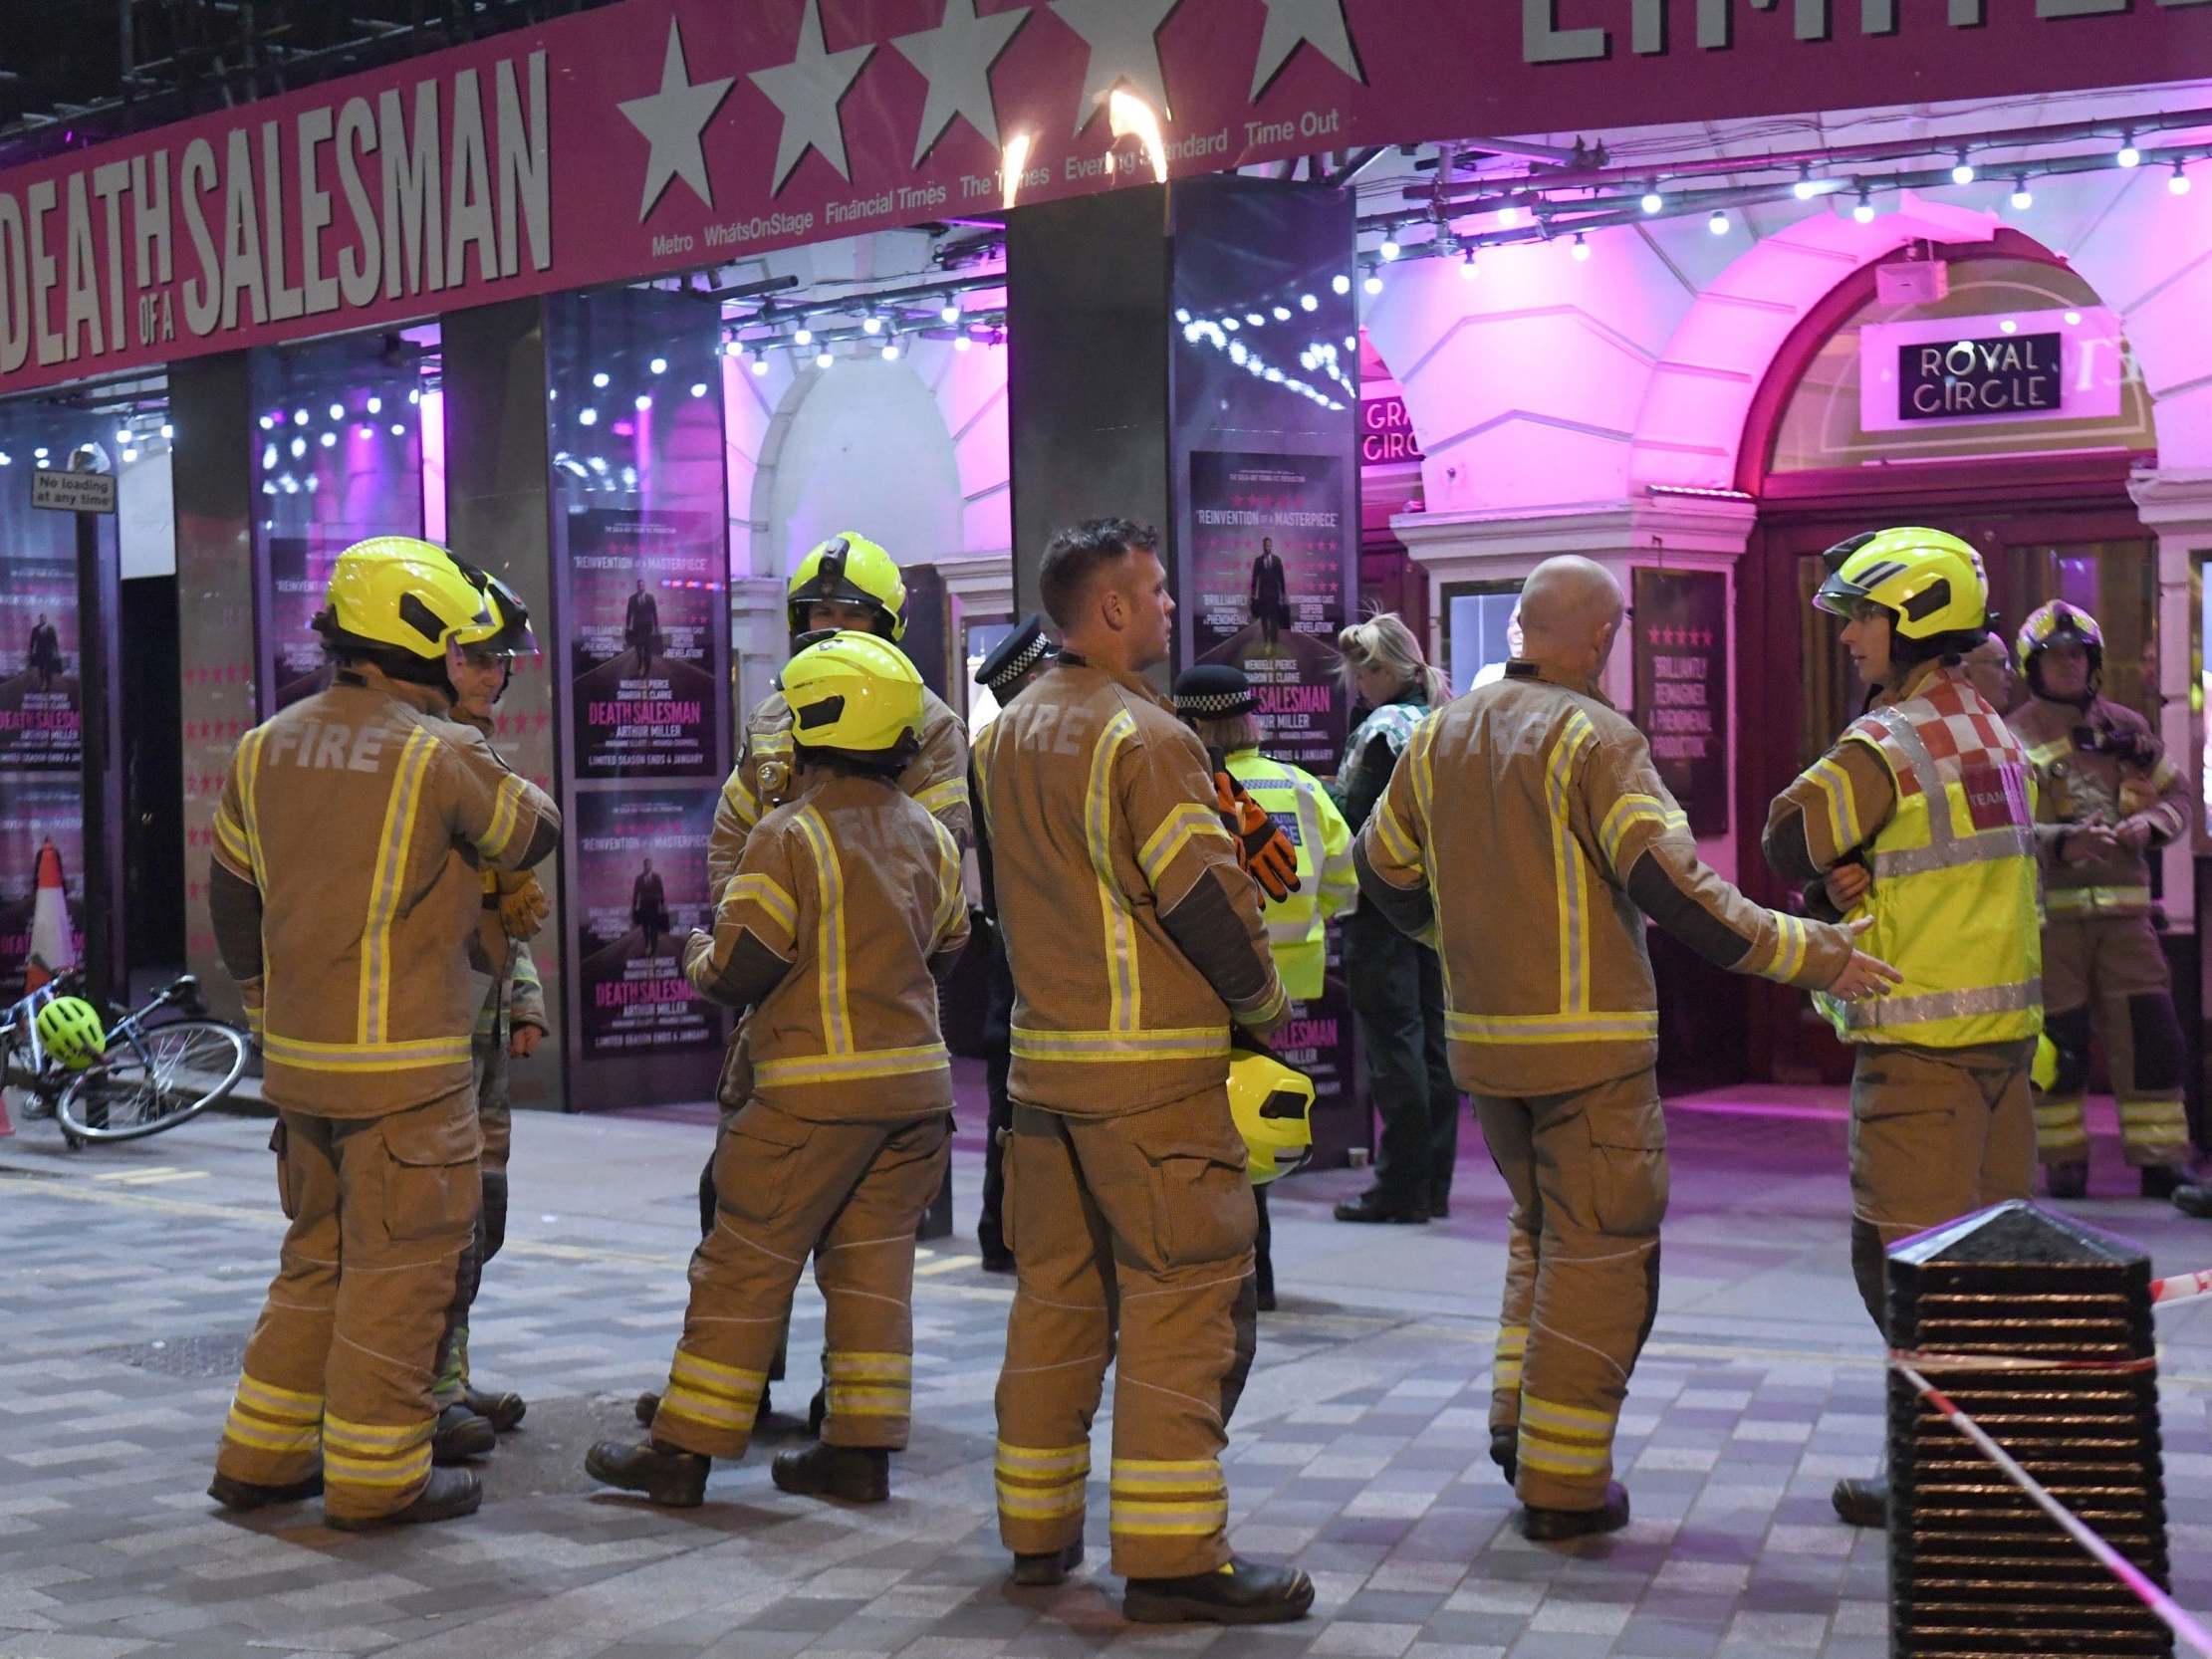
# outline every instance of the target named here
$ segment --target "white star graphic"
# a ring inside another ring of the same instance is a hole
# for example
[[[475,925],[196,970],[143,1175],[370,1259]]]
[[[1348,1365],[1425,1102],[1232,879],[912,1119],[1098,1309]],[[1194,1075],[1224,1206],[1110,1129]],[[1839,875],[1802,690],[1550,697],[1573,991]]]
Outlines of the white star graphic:
[[[1079,136],[1104,108],[1115,85],[1124,83],[1148,104],[1164,122],[1170,113],[1155,36],[1181,0],[1052,0],[1052,10],[1088,43],[1090,51],[1075,130]]]
[[[942,24],[938,27],[893,38],[892,46],[929,80],[927,97],[912,163],[917,168],[956,116],[964,116],[996,150],[1000,142],[988,71],[1027,18],[1030,8],[1025,6],[978,19],[973,0],[946,0]]]
[[[1250,99],[1255,102],[1281,71],[1300,44],[1309,44],[1352,80],[1365,85],[1363,73],[1350,34],[1342,0],[1263,0],[1269,11],[1255,65]]]
[[[819,0],[807,0],[794,61],[784,66],[752,72],[749,79],[780,109],[783,122],[771,191],[777,194],[809,147],[816,149],[850,183],[851,179],[839,106],[874,49],[872,44],[827,53],[819,13]]]
[[[626,119],[650,141],[638,219],[642,223],[671,178],[681,177],[711,210],[714,204],[700,141],[700,133],[734,83],[734,77],[695,85],[690,84],[678,23],[671,17],[660,86],[654,95],[622,102],[617,106]]]

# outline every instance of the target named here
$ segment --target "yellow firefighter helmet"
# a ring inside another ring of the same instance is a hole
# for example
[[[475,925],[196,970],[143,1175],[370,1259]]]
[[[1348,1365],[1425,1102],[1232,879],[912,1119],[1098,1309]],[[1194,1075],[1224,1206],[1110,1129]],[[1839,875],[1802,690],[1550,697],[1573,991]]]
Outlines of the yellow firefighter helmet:
[[[878,543],[850,530],[821,542],[803,558],[787,585],[787,611],[790,630],[794,637],[808,632],[808,609],[813,603],[831,601],[869,606],[877,615],[876,633],[895,642],[904,634],[906,590],[896,562]]]
[[[315,626],[333,646],[369,650],[396,650],[417,658],[443,662],[448,641],[477,646],[499,635],[505,625],[496,597],[473,583],[445,548],[410,537],[374,537],[347,547],[335,564],[327,591],[327,608],[316,617]]]
[[[1248,1175],[1254,1185],[1263,1185],[1303,1166],[1312,1153],[1311,1114],[1317,1092],[1311,1078],[1265,1053],[1239,1054],[1232,1063],[1228,1086],[1233,1117],[1248,1149]]]
[[[1910,641],[1986,628],[1987,582],[1980,555],[1967,543],[1948,533],[1920,527],[1904,527],[1863,534],[1837,545],[1826,556],[1830,572],[1813,598],[1818,608],[1848,618],[1858,602],[1870,602],[1890,611],[1895,636]]]
[[[793,739],[801,747],[834,751],[872,761],[900,759],[918,746],[923,709],[922,681],[911,662],[892,645],[870,634],[844,629],[799,652],[781,674],[781,689],[793,712]]]

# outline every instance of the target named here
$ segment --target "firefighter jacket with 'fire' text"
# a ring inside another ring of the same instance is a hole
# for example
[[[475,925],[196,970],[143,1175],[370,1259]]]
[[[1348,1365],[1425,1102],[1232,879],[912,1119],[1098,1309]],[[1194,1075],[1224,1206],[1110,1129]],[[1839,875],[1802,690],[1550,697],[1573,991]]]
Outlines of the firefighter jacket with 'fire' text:
[[[779,689],[761,700],[748,715],[736,766],[722,788],[708,848],[709,895],[716,898],[737,867],[751,832],[767,813],[795,798],[799,790],[791,708]],[[963,848],[972,841],[966,739],[960,717],[924,686],[920,750],[898,776],[898,787],[940,821]]]
[[[1510,1097],[1586,1088],[1654,1066],[1659,1022],[1643,928],[1646,916],[1716,966],[1808,988],[1832,983],[1851,956],[1849,938],[1836,926],[1765,910],[1700,861],[1685,817],[1657,775],[1644,736],[1594,687],[1516,660],[1503,679],[1467,693],[1419,725],[1353,847],[1362,893],[1400,928],[1437,944],[1443,961],[1452,1074],[1469,1092]]]
[[[957,960],[969,936],[958,845],[950,831],[891,780],[812,767],[801,772],[796,798],[771,812],[753,829],[735,872],[721,890],[712,936],[693,934],[685,953],[686,974],[702,997],[752,1013],[746,1025],[751,1095],[795,1117],[828,1122],[900,1121],[951,1108],[950,1060],[940,1034],[936,982]]]
[[[2185,832],[2192,810],[2186,775],[2171,762],[2141,714],[2104,698],[2092,698],[2087,706],[2033,697],[2008,718],[2025,750],[2038,782],[2037,838],[2044,865],[2044,910],[2052,918],[2140,916],[2151,911],[2150,866],[2145,852],[2122,846],[2109,856],[2072,863],[2061,855],[2069,830],[2086,825],[2113,829],[2137,819],[2149,830],[2149,847],[2163,846]]]
[[[1264,909],[1267,936],[1286,995],[1295,1001],[1313,1001],[1323,994],[1327,952],[1326,923],[1356,899],[1357,887],[1352,859],[1352,832],[1338,807],[1315,778],[1293,765],[1263,757],[1256,747],[1232,751],[1226,758],[1227,768],[1292,840],[1296,849],[1299,889]]]
[[[1207,755],[1196,738],[1146,682],[1067,654],[1004,709],[977,742],[975,766],[992,862],[994,894],[1015,983],[1009,1091],[1018,1101],[1073,1116],[1106,1116],[1140,1110],[1227,1084],[1232,1021],[1263,1035],[1284,1020],[1288,1006],[1265,937],[1257,883],[1237,865],[1235,845],[1217,816]]]
[[[1859,948],[1897,968],[1902,980],[1878,996],[1846,1004],[1815,999],[1844,1042],[1945,1050],[1983,1047],[2034,1038],[2042,1029],[2040,931],[2034,837],[2035,783],[2023,745],[1959,666],[1930,661],[1907,671],[1896,699],[1865,713],[1773,803],[1763,841],[1768,861],[1785,880],[1811,881],[1858,851],[1872,879],[1856,910],[1873,918]]]
[[[329,1117],[370,1116],[403,1109],[470,1085],[471,1040],[490,982],[470,964],[470,947],[481,916],[482,866],[515,871],[539,863],[557,844],[562,821],[552,800],[506,767],[478,732],[447,718],[443,693],[358,665],[341,670],[332,687],[279,713],[240,741],[217,811],[209,892],[214,933],[226,967],[240,982],[266,1054],[265,1095],[277,1106]]]

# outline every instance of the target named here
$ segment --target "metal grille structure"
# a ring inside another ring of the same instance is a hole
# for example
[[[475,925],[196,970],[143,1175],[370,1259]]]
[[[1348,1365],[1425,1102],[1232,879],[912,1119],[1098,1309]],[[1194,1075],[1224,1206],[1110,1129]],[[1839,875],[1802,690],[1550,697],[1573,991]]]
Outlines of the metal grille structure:
[[[2158,1584],[2170,1585],[2147,1256],[2125,1241],[2024,1202],[2009,1202],[1899,1243],[1887,1259],[1891,1339],[1931,1381],[2072,1511]],[[1891,1653],[1895,1659],[1993,1659],[1997,1656],[2160,1656],[2172,1653],[2172,1634],[1893,1370],[1889,1379]]]

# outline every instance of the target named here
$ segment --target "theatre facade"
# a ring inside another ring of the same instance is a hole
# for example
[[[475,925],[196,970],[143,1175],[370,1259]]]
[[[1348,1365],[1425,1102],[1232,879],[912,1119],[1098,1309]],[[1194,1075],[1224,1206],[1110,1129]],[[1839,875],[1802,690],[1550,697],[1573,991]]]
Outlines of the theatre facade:
[[[0,185],[0,979],[19,974],[41,849],[62,849],[80,927],[107,934],[118,963],[213,965],[199,872],[229,747],[318,673],[305,625],[336,551],[373,529],[442,536],[518,586],[549,647],[503,706],[502,742],[568,809],[549,966],[564,1062],[542,1104],[701,1097],[723,1033],[634,913],[648,856],[677,931],[704,914],[691,863],[742,710],[780,658],[782,577],[818,536],[865,521],[911,566],[922,670],[965,709],[967,666],[1032,597],[1043,534],[1074,514],[1122,511],[1164,527],[1185,618],[1178,660],[1250,653],[1283,752],[1326,772],[1346,717],[1325,640],[1363,601],[1408,612],[1462,688],[1502,653],[1516,584],[1541,557],[1575,550],[1615,568],[1636,612],[1607,689],[1645,728],[1711,861],[1771,903],[1785,900],[1756,851],[1767,801],[1857,707],[1832,624],[1807,606],[1820,551],[1861,528],[1928,521],[1975,542],[2008,625],[2051,595],[2082,602],[2105,625],[2108,693],[2143,710],[2195,772],[2202,750],[2203,561],[2212,545],[2212,5],[2067,0],[2000,6],[1711,0],[1073,0],[1051,7],[982,0],[628,0],[164,126],[15,148]],[[1712,975],[1661,943],[1671,1081],[1821,1080],[1840,1061],[1797,997]],[[123,513],[94,527],[109,590],[80,594],[75,524],[30,506],[30,474],[77,461],[121,475]],[[2157,870],[2177,978],[2197,988],[2202,825]],[[1254,650],[1239,589],[1264,539],[1288,564],[1293,647]],[[88,686],[80,630],[135,645]],[[126,762],[88,776],[85,732]],[[54,624],[66,673],[26,642]],[[165,624],[139,574],[174,582]]]

